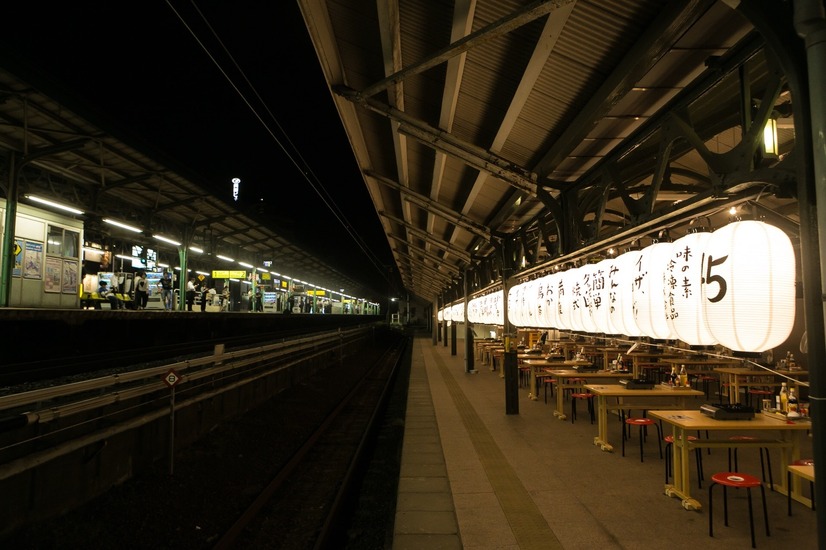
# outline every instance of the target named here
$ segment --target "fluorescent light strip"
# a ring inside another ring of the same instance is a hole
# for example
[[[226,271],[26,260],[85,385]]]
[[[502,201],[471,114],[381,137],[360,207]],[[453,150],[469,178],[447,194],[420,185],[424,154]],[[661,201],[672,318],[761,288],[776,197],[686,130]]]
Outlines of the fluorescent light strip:
[[[66,211],[71,213],[80,215],[84,214],[84,212],[76,208],[39,197],[34,195],[25,195],[26,198],[32,201]]]
[[[166,237],[160,235],[154,234],[153,237],[158,240],[177,246],[181,246],[181,243]]]
[[[243,262],[239,261],[238,264],[245,267],[252,268],[253,268],[253,265]]]
[[[223,260],[231,262],[232,262],[236,261],[232,258],[227,257],[222,255],[217,255],[216,257]]]
[[[193,246],[189,246],[188,249],[197,253],[203,253],[204,251],[203,249]]]
[[[142,230],[138,228],[119,221],[110,219],[105,217],[102,221],[109,224],[134,232],[138,233],[142,233]]]

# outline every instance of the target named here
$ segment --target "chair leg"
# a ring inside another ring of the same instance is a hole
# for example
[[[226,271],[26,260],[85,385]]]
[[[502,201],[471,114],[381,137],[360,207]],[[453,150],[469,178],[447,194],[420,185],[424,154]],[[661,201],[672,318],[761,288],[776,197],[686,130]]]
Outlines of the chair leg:
[[[709,513],[709,536],[713,538],[713,489],[716,484],[717,483],[713,482],[709,487],[709,497],[708,501]]]
[[[747,488],[749,514],[750,532],[751,536],[752,548],[756,547],[754,528],[753,512],[752,507],[752,500],[751,489]],[[762,490],[762,484],[761,487]],[[764,503],[765,506],[765,500]]]
[[[767,506],[765,495],[765,490],[763,486],[760,486],[763,506],[764,518],[766,534],[767,536],[771,536],[770,534],[770,530],[768,521]]]

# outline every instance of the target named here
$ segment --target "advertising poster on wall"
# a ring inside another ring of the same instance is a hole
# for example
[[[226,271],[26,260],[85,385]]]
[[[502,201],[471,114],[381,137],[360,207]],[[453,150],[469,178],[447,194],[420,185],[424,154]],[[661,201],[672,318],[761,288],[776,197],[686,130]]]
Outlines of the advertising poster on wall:
[[[23,250],[26,242],[20,239],[15,239],[14,250],[14,263],[12,275],[19,278],[22,274],[23,256]]]
[[[23,278],[38,279],[42,278],[43,260],[43,244],[40,242],[25,241],[25,245],[23,267]]]
[[[79,292],[78,262],[75,260],[64,260],[63,263],[62,288],[62,292],[68,294],[75,294]]]
[[[60,293],[61,289],[61,267],[62,262],[60,258],[47,257],[46,259],[44,275],[44,292]]]

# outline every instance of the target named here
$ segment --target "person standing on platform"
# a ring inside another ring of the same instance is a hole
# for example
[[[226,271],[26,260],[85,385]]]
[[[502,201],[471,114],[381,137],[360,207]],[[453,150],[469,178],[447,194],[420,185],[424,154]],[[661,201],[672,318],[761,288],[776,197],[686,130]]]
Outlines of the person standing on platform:
[[[222,290],[221,297],[221,311],[228,311],[229,309],[230,300],[229,283],[225,282]]]
[[[161,289],[161,295],[165,311],[172,311],[173,303],[172,299],[173,291],[173,285],[170,272],[165,272],[157,284]]]
[[[134,281],[135,285],[135,292],[136,310],[142,310],[146,308],[148,303],[148,286],[145,272],[139,271]]]
[[[194,278],[190,278],[186,284],[186,299],[187,311],[193,311],[193,306],[195,298],[196,289],[194,281]]]
[[[206,308],[209,298],[209,289],[206,283],[202,283],[200,287],[201,296],[200,303],[200,308],[201,312],[206,312]]]

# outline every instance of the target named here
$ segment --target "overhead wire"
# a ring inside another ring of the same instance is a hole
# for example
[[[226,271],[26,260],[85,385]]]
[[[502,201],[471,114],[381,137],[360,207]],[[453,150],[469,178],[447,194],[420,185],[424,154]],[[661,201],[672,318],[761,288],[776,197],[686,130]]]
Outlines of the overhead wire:
[[[279,147],[339,222],[381,275],[388,283],[392,282],[387,273],[386,267],[358,234],[353,230],[352,225],[338,207],[321,182],[289,137],[253,84],[239,65],[198,6],[192,0],[191,3],[215,39],[223,50],[267,114],[291,148],[288,150],[236,83],[176,8],[167,0],[167,4],[224,77]],[[297,162],[296,157],[302,162]]]

